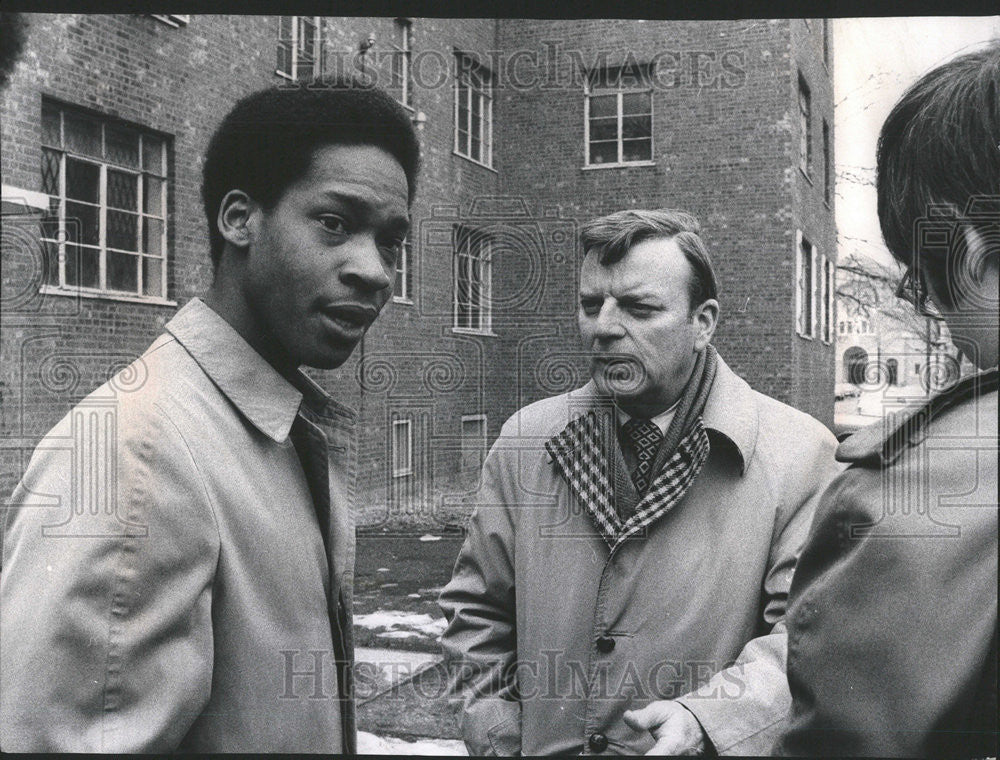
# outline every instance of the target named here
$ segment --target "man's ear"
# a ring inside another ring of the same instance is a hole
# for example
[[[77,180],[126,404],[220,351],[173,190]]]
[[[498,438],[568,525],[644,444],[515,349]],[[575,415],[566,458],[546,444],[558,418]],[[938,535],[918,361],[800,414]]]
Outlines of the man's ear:
[[[975,228],[968,226],[963,228],[965,246],[962,270],[965,275],[962,290],[961,296],[974,308],[985,308],[995,316],[998,301],[997,294],[998,271],[1000,271],[1000,252],[997,239],[989,241]]]
[[[692,318],[695,331],[695,351],[701,351],[710,343],[718,323],[720,308],[718,301],[714,299],[708,299],[695,308]]]
[[[237,248],[243,249],[249,246],[253,220],[260,207],[253,199],[241,190],[231,190],[225,195],[220,204],[217,220],[217,226],[220,233],[227,242]]]

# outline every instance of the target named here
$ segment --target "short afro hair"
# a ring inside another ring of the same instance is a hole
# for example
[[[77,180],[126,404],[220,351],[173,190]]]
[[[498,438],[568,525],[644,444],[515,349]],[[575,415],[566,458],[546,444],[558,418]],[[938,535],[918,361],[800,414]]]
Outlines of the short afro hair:
[[[585,223],[581,229],[581,243],[585,254],[593,250],[597,252],[602,266],[608,266],[622,259],[633,246],[650,239],[674,239],[693,270],[689,282],[689,306],[692,311],[709,299],[718,299],[718,285],[716,275],[707,249],[700,235],[701,227],[696,217],[684,211],[669,209],[651,210],[623,210]]]
[[[399,103],[383,90],[357,79],[337,77],[317,80],[307,84],[285,84],[254,92],[237,102],[217,128],[207,148],[203,169],[202,197],[209,230],[213,266],[217,268],[224,246],[224,240],[217,227],[217,217],[222,199],[233,189],[242,190],[265,208],[273,208],[289,185],[306,172],[316,149],[326,145],[371,145],[384,149],[397,159],[406,174],[410,203],[414,198],[419,167],[419,142],[409,115]]]
[[[956,58],[932,70],[910,87],[891,111],[882,128],[877,149],[877,181],[878,215],[885,243],[894,257],[907,268],[917,266],[937,284],[941,297],[949,298],[949,271],[954,271],[963,246],[923,245],[918,234],[919,223],[932,219],[980,227],[977,219],[995,226],[1000,212],[1000,66],[1000,41],[992,41],[985,48]],[[987,211],[969,216],[969,209],[978,207]],[[995,240],[997,236],[980,229],[987,239]]]

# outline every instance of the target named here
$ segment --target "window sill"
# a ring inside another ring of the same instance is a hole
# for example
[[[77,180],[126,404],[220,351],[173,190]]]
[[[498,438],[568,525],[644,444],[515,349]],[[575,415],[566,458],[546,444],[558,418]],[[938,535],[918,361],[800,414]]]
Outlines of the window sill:
[[[397,303],[407,305],[414,305],[414,301],[408,298],[393,296],[392,299],[393,303]]]
[[[494,173],[498,174],[498,170],[491,166],[461,153],[456,150],[453,150],[453,155],[461,158],[475,165],[488,170]]]
[[[797,332],[798,337],[799,337],[806,340],[813,341],[815,340],[815,337],[811,335],[804,334],[800,332]]]
[[[67,297],[78,297],[90,299],[114,301],[141,304],[155,306],[177,307],[178,303],[173,300],[161,298],[107,292],[93,291],[71,288],[65,288],[49,285],[42,285],[39,289],[39,294]]]
[[[653,167],[657,166],[657,161],[649,161],[627,162],[620,163],[590,164],[582,166],[581,169],[587,171],[591,170],[610,169],[615,169],[635,167]]]
[[[410,469],[411,470],[400,471],[396,472],[395,470],[392,474],[392,478],[402,478],[412,476],[414,470]]]
[[[486,337],[499,337],[496,333],[491,330],[457,327],[452,327],[451,329],[452,333],[458,334],[479,336]]]

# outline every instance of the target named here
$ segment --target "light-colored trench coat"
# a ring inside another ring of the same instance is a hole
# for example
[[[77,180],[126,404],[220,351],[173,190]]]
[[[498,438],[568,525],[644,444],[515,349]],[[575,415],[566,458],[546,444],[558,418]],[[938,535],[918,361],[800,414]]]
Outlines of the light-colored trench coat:
[[[785,602],[797,556],[810,524],[817,497],[839,469],[833,458],[836,441],[815,419],[754,391],[721,361],[703,416],[712,443],[708,461],[682,501],[651,525],[646,536],[623,542],[612,552],[546,452],[543,444],[596,402],[593,385],[527,406],[508,420],[486,461],[465,543],[440,601],[450,624],[442,640],[455,676],[455,690],[465,698],[461,729],[470,752],[475,754],[642,753],[652,747],[651,735],[628,729],[621,714],[656,699],[677,698],[697,717],[718,753],[755,754],[770,750],[789,709],[790,699],[785,676]]]
[[[40,443],[7,510],[0,592],[0,747],[4,751],[198,752],[352,752],[355,747],[354,711],[351,702],[351,596],[355,543],[350,505],[355,456],[354,417],[302,375],[297,389],[279,375],[218,315],[196,298],[175,316],[143,357],[81,402]],[[292,439],[300,436],[311,465],[304,470]],[[317,514],[328,513],[326,541]]]

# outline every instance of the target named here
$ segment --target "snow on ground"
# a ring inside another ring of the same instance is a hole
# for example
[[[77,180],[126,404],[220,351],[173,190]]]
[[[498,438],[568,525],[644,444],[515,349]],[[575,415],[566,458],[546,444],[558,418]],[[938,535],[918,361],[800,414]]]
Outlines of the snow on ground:
[[[458,740],[430,739],[422,739],[412,742],[393,737],[379,737],[367,732],[358,731],[358,754],[453,756],[466,756],[467,752],[464,743]]]
[[[391,610],[379,610],[375,612],[354,616],[354,624],[361,627],[371,629],[378,629],[382,628],[388,631],[408,631],[418,635],[436,637],[443,633],[447,625],[443,618],[435,618],[428,614],[407,612]]]

